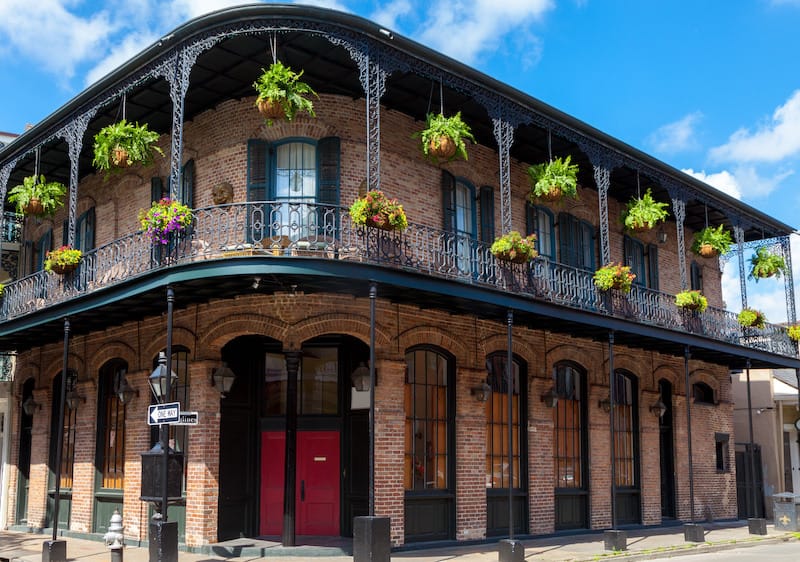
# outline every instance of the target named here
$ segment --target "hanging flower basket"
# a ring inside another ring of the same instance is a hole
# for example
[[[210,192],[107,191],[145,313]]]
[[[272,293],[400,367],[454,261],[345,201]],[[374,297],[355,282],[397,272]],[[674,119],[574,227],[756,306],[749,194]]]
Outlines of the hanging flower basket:
[[[191,211],[188,206],[168,198],[164,198],[151,204],[151,208],[147,210],[141,209],[138,213],[141,227],[154,244],[165,245],[169,243],[172,234],[181,232],[191,225],[193,219]]]
[[[422,152],[426,158],[435,163],[452,160],[456,158],[468,159],[465,140],[476,142],[469,126],[461,118],[461,113],[459,112],[449,118],[440,113],[436,114],[430,113],[426,116],[426,128],[412,136],[420,139]]]
[[[615,290],[626,293],[631,292],[632,282],[637,276],[631,272],[631,267],[620,264],[611,263],[602,267],[596,271],[593,277],[596,287],[602,291]]]
[[[511,231],[506,234],[497,238],[489,249],[498,260],[514,263],[526,263],[534,259],[538,254],[535,248],[535,243],[536,237],[534,233],[524,238],[518,231]]]
[[[368,192],[362,197],[353,202],[349,210],[353,224],[390,231],[397,230],[404,230],[408,225],[407,218],[402,206],[396,199],[389,199],[382,191],[374,190]]]
[[[577,174],[579,170],[577,165],[571,163],[571,156],[567,155],[563,160],[559,157],[553,159],[546,163],[530,166],[527,171],[530,183],[529,201],[534,204],[539,200],[550,202],[556,202],[565,197],[577,198]]]
[[[675,302],[678,307],[688,310],[700,312],[705,311],[708,305],[707,298],[698,290],[687,290],[676,294]]]
[[[771,253],[766,246],[761,246],[750,259],[751,267],[750,278],[758,281],[759,279],[768,278],[775,276],[780,277],[782,273],[786,274],[788,269],[784,258],[780,255]]]
[[[82,258],[82,254],[81,250],[73,248],[70,246],[66,245],[54,250],[48,252],[44,264],[45,271],[50,271],[62,275],[74,271],[79,264]]]
[[[262,69],[262,73],[254,83],[253,87],[257,93],[256,106],[270,127],[276,119],[292,120],[298,112],[306,112],[310,117],[315,117],[311,96],[318,97],[315,91],[307,84],[299,79],[304,75],[302,70],[298,73],[293,71],[290,67],[283,65],[280,61],[276,61],[267,69]]]
[[[656,201],[652,196],[651,189],[647,189],[643,196],[631,199],[627,204],[626,209],[623,214],[623,222],[626,229],[636,232],[643,232],[651,229],[668,217],[667,207],[667,203]]]
[[[266,120],[270,121],[277,119],[285,118],[285,111],[279,102],[264,98],[257,98],[256,105],[260,113]]]
[[[763,312],[750,308],[745,308],[738,314],[737,319],[739,324],[744,327],[764,328],[766,323],[766,318]]]
[[[22,206],[23,214],[27,215],[40,216],[44,214],[44,208],[42,203],[40,199],[36,198],[31,198],[27,204]]]
[[[8,201],[16,206],[17,211],[29,216],[53,216],[58,209],[63,206],[65,196],[67,189],[65,185],[59,182],[47,181],[44,175],[24,177],[23,183],[12,188],[9,192]]]
[[[724,229],[724,224],[717,227],[706,227],[694,234],[694,238],[691,250],[702,257],[710,258],[726,253],[730,250],[732,243],[730,232]]]

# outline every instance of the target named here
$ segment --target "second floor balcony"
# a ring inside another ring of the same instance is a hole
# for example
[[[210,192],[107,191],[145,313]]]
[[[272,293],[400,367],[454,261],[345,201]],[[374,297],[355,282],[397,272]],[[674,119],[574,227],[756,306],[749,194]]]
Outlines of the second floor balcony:
[[[25,317],[77,298],[137,280],[153,272],[179,267],[196,262],[222,262],[236,258],[261,259],[266,272],[270,272],[271,260],[349,261],[462,284],[661,329],[682,331],[705,338],[789,357],[797,357],[797,345],[790,340],[784,327],[768,324],[763,328],[742,328],[735,313],[711,307],[699,314],[677,308],[674,295],[635,285],[629,294],[598,291],[593,282],[593,272],[538,258],[529,264],[512,264],[496,259],[489,250],[489,245],[476,239],[413,223],[404,232],[392,232],[353,225],[346,208],[278,201],[240,203],[195,209],[192,226],[165,245],[155,244],[141,231],[120,238],[86,253],[76,271],[65,275],[40,271],[7,285],[4,290],[0,318],[3,322]]]

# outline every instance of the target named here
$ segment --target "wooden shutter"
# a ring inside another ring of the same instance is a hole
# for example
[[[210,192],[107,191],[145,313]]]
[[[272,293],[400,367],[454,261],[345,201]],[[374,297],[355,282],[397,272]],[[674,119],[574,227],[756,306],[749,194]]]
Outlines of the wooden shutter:
[[[533,233],[538,235],[538,224],[537,209],[527,200],[525,206],[526,228],[526,236]],[[538,240],[537,243],[538,246]]]
[[[659,281],[658,258],[658,247],[653,244],[648,244],[647,250],[648,264],[648,287],[654,290],[659,290]]]
[[[690,281],[692,290],[696,290],[703,291],[703,279],[702,268],[698,263],[693,261],[690,268]]]
[[[448,172],[443,170],[441,182],[443,215],[443,230],[447,232],[453,232],[455,228],[455,216],[456,212],[455,205],[455,177]]]
[[[190,160],[182,167],[181,182],[181,189],[178,195],[179,201],[190,208],[193,208],[193,201],[195,177],[195,165],[194,160]]]
[[[572,266],[578,266],[578,261],[576,257],[577,238],[575,228],[577,225],[573,217],[567,213],[561,212],[558,216],[559,252],[561,263]]]
[[[269,174],[269,164],[268,160],[269,150],[269,145],[266,141],[254,139],[248,142],[247,201],[266,201],[268,196]]]
[[[631,272],[636,275],[634,283],[642,286],[646,286],[646,274],[644,264],[643,245],[638,241],[633,239],[628,236],[624,236],[623,241],[623,249],[624,263],[631,267]]]
[[[159,201],[163,196],[163,180],[159,177],[152,177],[151,180],[151,203]]]
[[[317,147],[318,173],[318,189],[317,200],[319,204],[338,206],[340,202],[340,139],[337,137],[327,137],[319,140]]]
[[[490,186],[481,186],[479,192],[480,214],[480,238],[483,242],[491,244],[494,240],[495,236],[494,211],[494,189]]]

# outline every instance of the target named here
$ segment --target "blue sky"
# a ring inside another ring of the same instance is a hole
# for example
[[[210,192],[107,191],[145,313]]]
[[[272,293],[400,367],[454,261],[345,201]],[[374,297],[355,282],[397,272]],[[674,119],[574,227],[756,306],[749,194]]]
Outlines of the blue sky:
[[[308,3],[355,13],[460,60],[675,166],[791,225],[800,227],[800,63],[800,0],[390,0],[322,0]],[[244,3],[233,0],[128,0],[124,2],[81,0],[0,0],[0,131],[21,132],[26,124],[38,122],[114,67],[188,19],[227,6]],[[770,280],[748,285],[748,301],[766,312],[770,322],[785,321],[783,282]],[[738,282],[729,264],[724,281],[728,309],[739,310]],[[793,236],[795,278],[800,280],[800,237]]]

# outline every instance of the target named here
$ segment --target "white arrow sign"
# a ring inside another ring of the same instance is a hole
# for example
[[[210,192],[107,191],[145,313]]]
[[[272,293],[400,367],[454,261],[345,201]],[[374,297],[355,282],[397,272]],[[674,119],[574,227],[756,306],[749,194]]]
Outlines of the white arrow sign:
[[[180,402],[170,403],[150,405],[148,409],[148,425],[156,425],[173,423],[179,421],[180,413]]]

